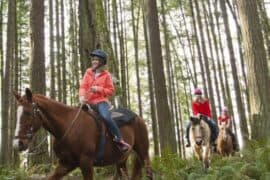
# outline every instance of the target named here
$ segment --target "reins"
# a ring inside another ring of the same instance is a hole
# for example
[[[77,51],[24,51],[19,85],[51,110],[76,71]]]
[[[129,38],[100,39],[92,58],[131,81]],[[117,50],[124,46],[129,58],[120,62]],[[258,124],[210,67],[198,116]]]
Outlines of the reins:
[[[78,118],[79,115],[82,109],[83,104],[80,104],[79,110],[78,111],[71,123],[71,124],[65,132],[63,136],[61,138],[58,143],[59,143],[64,140],[68,133],[71,129],[74,124]]]
[[[77,112],[75,116],[67,130],[66,130],[64,134],[58,142],[58,144],[65,139],[65,138],[71,129],[78,118],[79,115],[82,109],[83,104],[81,104],[78,111]],[[48,122],[49,122],[46,117],[40,109],[36,103],[31,104],[33,105],[33,115],[34,117],[38,115],[39,117],[39,118],[43,119]],[[40,154],[45,153],[45,151],[43,152],[33,152],[36,150],[44,143],[46,142],[47,136],[45,136],[43,140],[36,146],[30,150],[27,154],[32,155],[36,155]],[[26,137],[22,137],[25,138],[30,139],[27,136]],[[18,137],[20,136],[16,137],[16,138],[20,138]]]

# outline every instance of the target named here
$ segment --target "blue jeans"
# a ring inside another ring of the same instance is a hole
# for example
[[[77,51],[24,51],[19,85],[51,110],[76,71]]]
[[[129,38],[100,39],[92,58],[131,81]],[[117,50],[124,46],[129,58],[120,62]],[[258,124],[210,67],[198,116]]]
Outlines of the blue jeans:
[[[211,119],[209,120],[206,121],[206,122],[209,126],[212,133],[211,134],[211,142],[214,143],[218,135],[218,127],[215,122]],[[189,131],[191,124],[191,122],[189,122],[186,127],[186,135],[185,137],[188,143],[190,143],[189,136]]]
[[[113,120],[111,116],[111,112],[109,111],[110,107],[108,103],[106,102],[101,102],[96,105],[98,111],[100,115],[103,119],[109,130],[112,134],[114,137],[115,135],[117,139],[121,139],[122,138],[120,132],[120,131],[117,125],[114,120]]]

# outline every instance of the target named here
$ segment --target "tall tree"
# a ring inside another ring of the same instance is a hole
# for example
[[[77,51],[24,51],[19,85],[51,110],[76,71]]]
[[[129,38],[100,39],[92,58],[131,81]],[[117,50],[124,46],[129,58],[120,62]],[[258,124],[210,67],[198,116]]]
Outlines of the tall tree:
[[[44,43],[45,45],[44,38],[44,0],[37,1],[35,0],[31,0],[32,5],[30,15],[30,24],[31,34],[30,32],[31,40],[31,55],[30,59],[31,69],[30,79],[31,87],[34,92],[46,95],[45,69],[45,50]],[[49,144],[45,143],[39,148],[46,153],[45,154],[45,155],[37,157],[32,158],[32,164],[49,161],[48,160],[48,145]],[[34,145],[36,145],[43,141],[43,139],[47,138],[47,133],[41,130],[35,140]]]
[[[0,3],[0,86],[3,87],[4,75],[4,60],[3,55],[4,57],[3,52],[4,52],[3,49],[3,6],[4,2],[2,0]],[[3,100],[3,90],[1,90],[1,92],[0,97],[2,103]],[[1,103],[1,107],[2,109],[2,105]],[[2,118],[2,113],[1,116]]]
[[[202,80],[204,92],[207,95],[208,94],[206,82],[205,73],[205,69],[203,64],[202,55],[201,49],[199,41],[198,28],[196,23],[195,14],[193,6],[194,6],[193,3],[195,1],[189,0],[189,5],[191,12],[192,21],[192,25],[194,30],[195,42],[197,50],[198,56],[199,66]]]
[[[233,85],[235,90],[236,96],[237,109],[238,111],[240,122],[240,127],[244,142],[248,139],[249,134],[247,124],[247,119],[246,119],[244,106],[240,90],[240,86],[238,78],[236,64],[236,60],[233,46],[230,28],[229,25],[227,12],[225,2],[225,0],[221,0],[219,1],[222,13],[222,18],[223,16],[225,30],[227,41],[228,48],[229,52],[230,65],[231,65],[233,80]]]
[[[120,75],[121,79],[121,103],[122,107],[127,107],[127,88],[128,84],[127,79],[127,73],[126,66],[127,68],[126,58],[125,53],[126,55],[126,42],[125,44],[126,39],[125,39],[126,37],[124,33],[125,27],[123,26],[127,23],[124,23],[124,13],[122,5],[122,0],[120,0],[119,4],[120,12],[120,20],[121,24],[120,22],[119,38],[120,57],[120,62],[121,66],[120,70],[121,76]]]
[[[78,29],[77,27],[78,23],[76,17],[76,8],[75,1],[71,0],[70,1],[70,8],[69,13],[70,11],[70,22],[69,31],[70,37],[69,42],[71,55],[71,76],[70,80],[72,81],[71,87],[72,97],[72,104],[78,103],[76,102],[78,101],[77,94],[77,90],[79,86],[80,73],[79,68],[78,46],[78,39],[77,41],[78,33]]]
[[[136,75],[137,95],[138,99],[139,115],[142,116],[142,108],[141,91],[140,73],[139,64],[138,47],[138,41],[139,35],[138,37],[139,26],[139,22],[140,6],[136,9],[138,9],[137,20],[137,24],[136,22],[134,10],[135,8],[135,0],[131,0],[131,4],[132,24],[133,35],[134,41],[133,39],[134,45],[135,63]]]
[[[55,3],[55,7],[56,25],[56,58],[56,66],[57,84],[57,92],[58,101],[62,101],[62,82],[61,63],[61,52],[60,45],[61,47],[60,38],[60,28],[59,11],[59,0],[56,0]]]
[[[266,54],[263,42],[262,28],[261,27],[257,10],[257,1],[236,0],[239,12],[243,42],[248,70],[247,76],[248,78],[249,94],[251,113],[250,111],[251,118],[251,135],[253,139],[259,139],[265,137],[269,138],[270,132],[269,133],[270,123],[269,121],[270,117],[270,108],[269,104],[270,100],[269,91],[270,86],[268,64],[267,66]]]
[[[164,37],[165,55],[166,72],[167,78],[168,81],[167,86],[169,102],[169,106],[171,115],[173,118],[175,117],[173,109],[173,92],[172,88],[173,84],[173,79],[170,64],[171,66],[171,58],[170,49],[169,39],[170,39],[169,35],[169,31],[167,27],[167,20],[165,14],[166,14],[165,9],[166,2],[163,0],[162,0],[161,7],[162,23],[161,23],[163,31]],[[173,123],[172,126],[174,126]]]
[[[62,95],[63,99],[61,100],[65,103],[66,103],[67,95],[67,79],[66,62],[66,58],[65,35],[65,27],[64,8],[64,0],[61,0],[60,6],[61,12],[61,37],[62,35],[61,42],[61,50],[62,54],[61,58],[62,68]]]
[[[88,60],[89,54],[94,48],[95,50],[96,42],[96,33],[95,12],[96,14],[95,5],[95,1],[93,0],[79,0],[79,41],[80,51],[81,73],[83,74],[85,71],[90,65],[90,61]]]
[[[209,97],[212,109],[212,114],[215,121],[217,119],[215,102],[214,97],[212,82],[211,74],[209,64],[208,56],[206,48],[205,37],[203,29],[202,18],[201,20],[199,5],[197,1],[194,1],[195,5],[195,9],[197,13],[198,28],[200,35],[201,43],[204,66],[206,71],[206,79],[209,92]],[[205,95],[207,95],[206,92]]]
[[[54,23],[53,16],[54,13],[53,8],[53,0],[49,0],[49,17],[50,39],[50,97],[54,99],[55,99],[55,61],[54,44]]]
[[[7,35],[6,48],[7,46],[6,55],[5,71],[4,75],[2,105],[2,121],[1,142],[3,146],[1,146],[1,164],[6,164],[10,163],[10,159],[9,158],[11,153],[9,153],[9,133],[10,123],[9,123],[11,111],[11,101],[10,97],[12,96],[11,93],[10,94],[13,79],[12,78],[13,74],[12,71],[15,58],[15,42],[16,30],[15,26],[16,12],[16,0],[10,0],[8,3],[8,16],[7,31]]]
[[[171,149],[173,153],[176,152],[176,140],[174,127],[171,126],[172,119],[169,108],[167,97],[166,85],[164,71],[164,67],[162,59],[160,36],[157,7],[156,0],[146,0],[144,5],[145,9],[145,13],[147,28],[147,34],[149,38],[149,42],[150,56],[151,61],[153,70],[154,85],[156,98],[157,113],[158,117],[159,127],[160,141],[161,153],[164,153],[167,148]]]
[[[147,63],[148,79],[149,86],[150,102],[150,107],[152,127],[154,144],[154,151],[155,155],[159,156],[160,154],[159,146],[158,125],[157,118],[156,113],[157,115],[156,108],[155,97],[154,93],[153,76],[152,69],[151,65],[149,48],[148,43],[149,40],[148,40],[146,24],[145,19],[144,10],[143,13],[143,25],[145,42],[146,56]]]

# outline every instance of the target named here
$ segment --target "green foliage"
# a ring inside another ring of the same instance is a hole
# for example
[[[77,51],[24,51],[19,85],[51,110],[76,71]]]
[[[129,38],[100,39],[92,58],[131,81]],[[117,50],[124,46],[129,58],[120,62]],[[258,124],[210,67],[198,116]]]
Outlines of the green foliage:
[[[210,168],[206,171],[203,167],[202,162],[198,161],[194,156],[185,160],[180,158],[179,156],[170,152],[169,150],[163,153],[162,157],[154,157],[151,162],[154,173],[154,178],[157,180],[191,180],[195,179],[202,180],[249,180],[253,179],[260,180],[266,180],[270,179],[270,159],[269,161],[270,153],[270,143],[266,141],[259,142],[251,141],[241,153],[236,153],[236,155],[231,157],[222,157],[216,154],[212,154]],[[46,176],[51,173],[54,168],[49,164],[41,164],[30,168],[26,171],[22,169],[15,169],[11,167],[0,167],[0,179],[6,180],[11,179],[28,179],[34,175],[41,176],[41,175]],[[95,179],[101,179],[113,177],[115,170],[115,166],[109,166],[104,168],[95,168]],[[69,176],[81,178],[81,171],[77,168],[76,170],[69,174]],[[129,172],[132,168],[132,158],[129,158],[128,165]],[[145,180],[145,177],[141,178]]]
[[[54,167],[50,164],[39,164],[34,166],[33,166],[28,169],[27,172],[29,176],[33,174],[47,174],[51,172],[51,169]]]
[[[269,167],[270,163],[270,143],[267,141],[262,141],[258,142],[254,141],[250,141],[247,147],[244,151],[240,153],[236,153],[236,155],[231,157],[221,157],[220,155],[214,154],[212,155],[210,168],[206,171],[204,170],[201,162],[194,157],[186,160],[180,159],[177,155],[169,153],[164,154],[163,157],[155,157],[152,162],[152,165],[154,169],[155,175],[159,179],[177,179],[190,180],[194,179],[205,180],[244,180],[257,179],[263,180],[270,179]]]
[[[9,167],[2,167],[4,166],[0,167],[0,179],[3,180],[25,180],[29,179],[26,172],[25,172],[21,169],[16,169]]]

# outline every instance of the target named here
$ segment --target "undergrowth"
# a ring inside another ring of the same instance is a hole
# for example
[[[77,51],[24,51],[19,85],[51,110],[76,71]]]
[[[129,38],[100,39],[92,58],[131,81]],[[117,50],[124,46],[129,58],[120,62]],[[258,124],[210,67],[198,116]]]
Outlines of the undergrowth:
[[[259,142],[252,141],[247,144],[245,149],[231,157],[222,157],[216,154],[212,154],[210,167],[206,172],[201,163],[194,157],[185,160],[181,159],[178,155],[167,152],[161,157],[152,157],[152,164],[155,180],[231,180],[249,180],[253,179],[258,180],[270,180],[270,144],[267,140]],[[27,180],[34,176],[47,177],[55,167],[55,165],[45,164],[40,164],[27,169],[19,168],[15,168],[7,166],[6,167],[0,166],[0,180]],[[105,168],[95,168],[95,180],[103,179],[106,177],[113,177],[115,168],[114,166],[109,166]],[[69,176],[77,177],[81,178],[81,173],[79,169],[74,170]],[[128,162],[129,171],[131,171],[132,164],[130,159]],[[146,179],[146,176],[141,179]]]

